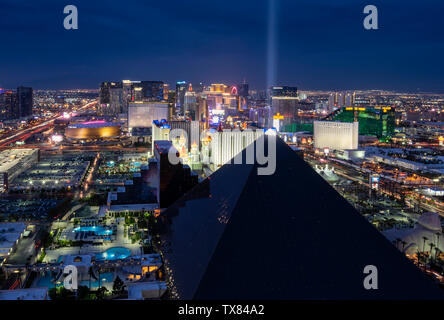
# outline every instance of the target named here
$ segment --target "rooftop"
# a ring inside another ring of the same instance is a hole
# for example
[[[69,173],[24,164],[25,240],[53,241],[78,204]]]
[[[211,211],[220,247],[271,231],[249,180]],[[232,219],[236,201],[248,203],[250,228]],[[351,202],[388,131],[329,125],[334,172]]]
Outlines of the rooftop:
[[[48,298],[48,288],[44,287],[46,288],[30,288],[26,289],[8,290],[0,290],[0,300],[47,300]]]
[[[70,128],[94,128],[113,127],[119,127],[120,125],[121,124],[108,122],[102,121],[89,121],[91,122],[87,122],[72,124],[67,127]]]
[[[33,153],[38,151],[38,149],[8,149],[10,150],[5,150],[0,153],[0,172],[5,172],[7,171],[18,163],[24,158],[33,154]]]

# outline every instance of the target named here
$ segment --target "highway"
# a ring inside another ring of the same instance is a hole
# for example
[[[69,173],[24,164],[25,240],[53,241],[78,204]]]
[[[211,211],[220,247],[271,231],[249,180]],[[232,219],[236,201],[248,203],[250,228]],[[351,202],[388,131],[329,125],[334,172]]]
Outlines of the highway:
[[[52,117],[42,123],[36,125],[25,129],[19,130],[10,136],[1,140],[0,141],[0,147],[8,147],[12,143],[19,141],[24,141],[34,134],[39,132],[44,131],[52,126],[55,120],[63,116],[59,113]],[[85,110],[98,103],[96,100],[92,102],[87,104],[78,109],[80,110]]]
[[[32,135],[39,132],[43,131],[47,129],[53,124],[54,120],[61,116],[57,115],[42,123],[29,128],[20,130],[12,135],[8,137],[1,140],[0,141],[0,147],[4,147],[8,146],[12,143],[19,141],[23,141],[30,137]]]

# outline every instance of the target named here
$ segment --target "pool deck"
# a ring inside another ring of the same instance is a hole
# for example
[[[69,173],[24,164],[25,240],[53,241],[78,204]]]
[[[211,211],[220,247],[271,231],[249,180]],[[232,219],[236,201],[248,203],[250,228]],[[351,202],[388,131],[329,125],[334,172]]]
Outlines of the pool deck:
[[[105,251],[110,248],[115,247],[123,247],[127,248],[131,251],[132,255],[140,255],[141,251],[141,245],[137,243],[132,244],[130,239],[124,237],[124,218],[117,218],[116,221],[120,220],[120,224],[117,224],[116,240],[111,243],[107,243],[100,245],[84,245],[81,247],[66,247],[60,248],[53,250],[46,250],[46,254],[43,262],[48,263],[56,261],[62,255],[87,254],[96,254]]]

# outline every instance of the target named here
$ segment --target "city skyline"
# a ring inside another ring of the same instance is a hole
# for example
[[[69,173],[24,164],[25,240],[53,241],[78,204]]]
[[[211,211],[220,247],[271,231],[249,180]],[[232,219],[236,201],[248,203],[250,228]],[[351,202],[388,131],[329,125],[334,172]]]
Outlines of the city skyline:
[[[151,305],[169,305],[164,309],[177,316],[216,317],[275,314],[268,306],[277,301],[380,300],[444,299],[444,60],[442,54],[444,47],[444,3],[384,0],[368,3],[361,0],[251,0],[218,2],[202,0],[160,2],[101,0],[63,3],[53,0],[0,0],[0,25],[4,47],[0,52],[0,300],[106,301],[145,300],[144,312],[150,316]],[[207,300],[203,307],[194,301]]]
[[[320,2],[275,0],[275,13],[273,29],[274,38],[270,40],[270,22],[268,1],[253,2],[245,1],[221,7],[204,1],[193,1],[189,3],[173,2],[167,7],[160,3],[132,2],[122,8],[119,2],[93,3],[75,1],[79,14],[79,30],[67,30],[63,28],[63,5],[56,5],[51,1],[44,1],[37,4],[27,1],[17,3],[1,1],[8,15],[2,17],[2,28],[8,35],[9,49],[0,52],[2,75],[0,87],[13,88],[21,85],[57,89],[93,88],[106,79],[158,79],[172,84],[177,81],[241,83],[245,78],[252,88],[260,90],[269,86],[267,72],[275,72],[276,85],[296,85],[302,90],[317,90],[376,89],[410,92],[431,92],[442,93],[444,62],[439,53],[443,46],[442,21],[439,16],[439,9],[444,5],[426,1],[420,3],[406,0],[401,6],[392,1],[377,1],[373,3],[379,9],[379,30],[365,30],[362,25],[364,1]],[[273,71],[268,68],[270,51],[274,53]]]

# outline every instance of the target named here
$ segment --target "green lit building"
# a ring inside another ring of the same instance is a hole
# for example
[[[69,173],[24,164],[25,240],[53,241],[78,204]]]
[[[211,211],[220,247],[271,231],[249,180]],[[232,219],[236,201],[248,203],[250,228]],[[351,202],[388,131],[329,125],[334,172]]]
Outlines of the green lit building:
[[[355,112],[359,125],[359,134],[362,135],[376,136],[380,139],[384,139],[394,135],[395,127],[395,109],[391,107],[347,107],[345,108],[340,108],[325,118],[328,121],[353,122],[355,118]],[[313,124],[302,124],[295,123],[283,126],[281,132],[293,132],[304,131],[313,132]]]

